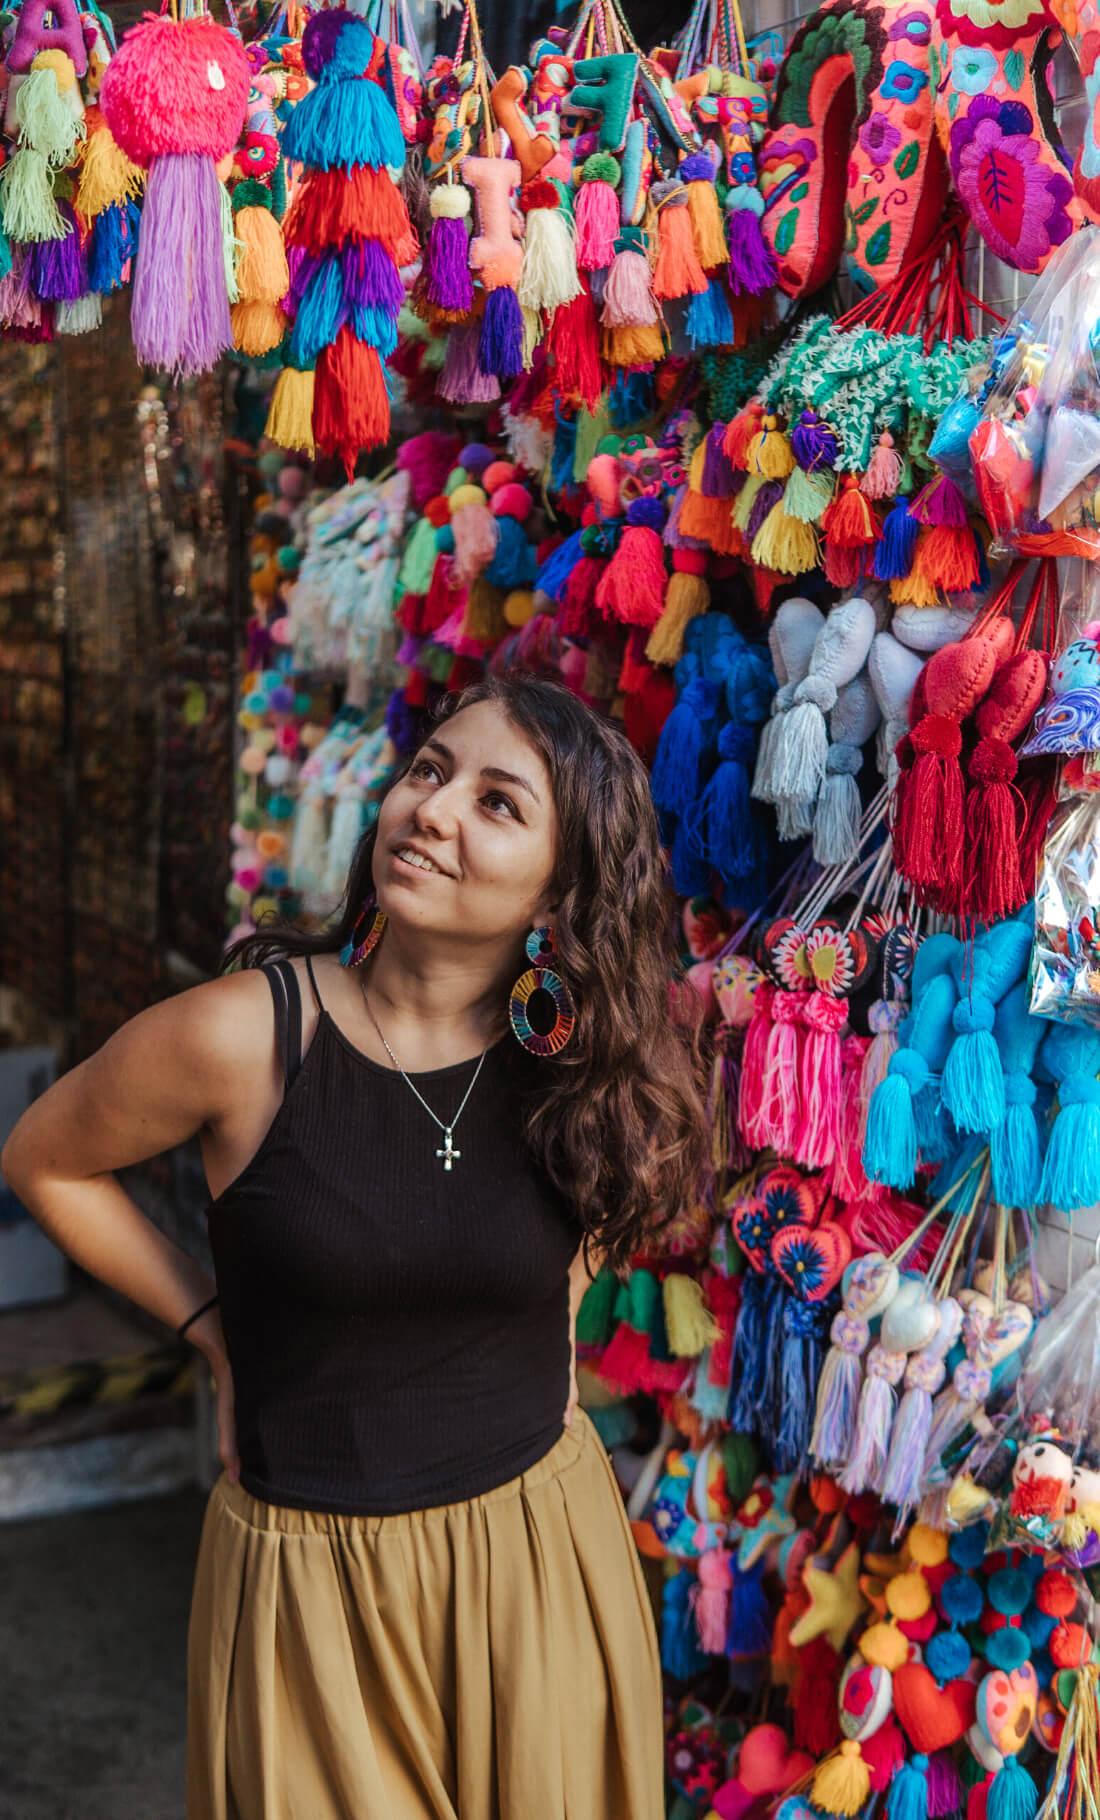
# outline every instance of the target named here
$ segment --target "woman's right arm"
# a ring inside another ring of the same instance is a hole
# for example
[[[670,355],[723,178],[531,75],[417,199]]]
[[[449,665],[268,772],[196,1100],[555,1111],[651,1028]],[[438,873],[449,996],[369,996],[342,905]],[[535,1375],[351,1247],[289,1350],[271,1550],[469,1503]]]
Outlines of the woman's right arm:
[[[215,1291],[205,1270],[149,1222],[118,1181],[114,1171],[156,1156],[204,1130],[216,1134],[247,1121],[249,1105],[266,1086],[274,1064],[270,990],[257,972],[228,975],[165,1000],[128,1021],[93,1055],[60,1078],[22,1115],[0,1153],[0,1172],[45,1232],[79,1265],[174,1329]],[[217,1306],[188,1329],[188,1336],[209,1358],[219,1386],[219,1433],[226,1439],[226,1397],[232,1397]],[[233,1445],[223,1462],[230,1471],[236,1465]]]

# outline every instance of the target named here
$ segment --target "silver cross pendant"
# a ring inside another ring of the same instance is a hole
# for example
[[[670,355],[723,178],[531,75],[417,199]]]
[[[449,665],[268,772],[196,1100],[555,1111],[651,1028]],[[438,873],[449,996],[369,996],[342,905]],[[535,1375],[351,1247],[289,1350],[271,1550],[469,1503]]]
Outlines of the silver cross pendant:
[[[453,1161],[461,1157],[461,1150],[454,1148],[451,1129],[447,1129],[444,1133],[444,1147],[436,1150],[435,1155],[443,1160],[443,1167],[446,1172],[451,1172],[453,1165]]]

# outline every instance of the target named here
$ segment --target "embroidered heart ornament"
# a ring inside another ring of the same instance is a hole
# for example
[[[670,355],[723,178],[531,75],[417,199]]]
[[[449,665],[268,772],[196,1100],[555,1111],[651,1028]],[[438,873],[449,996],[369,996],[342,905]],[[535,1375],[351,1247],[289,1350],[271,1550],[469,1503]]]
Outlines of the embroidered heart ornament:
[[[953,1680],[941,1688],[926,1665],[920,1662],[908,1662],[898,1668],[893,1677],[893,1696],[896,1715],[914,1750],[927,1754],[949,1748],[963,1738],[975,1719],[976,1689],[972,1681]]]
[[[733,1232],[752,1269],[762,1275],[767,1267],[770,1255],[770,1244],[775,1228],[775,1222],[758,1196],[752,1196],[738,1202],[731,1212],[730,1221]]]
[[[814,1227],[797,1224],[784,1227],[773,1235],[770,1251],[773,1264],[784,1281],[801,1300],[814,1303],[823,1300],[839,1282],[851,1256],[850,1240],[841,1227],[830,1221]]]
[[[1010,1673],[996,1671],[984,1678],[978,1690],[976,1711],[978,1724],[987,1738],[1003,1756],[1018,1754],[1026,1745],[1035,1719],[1039,1693],[1038,1681],[1033,1665],[1029,1661]]]

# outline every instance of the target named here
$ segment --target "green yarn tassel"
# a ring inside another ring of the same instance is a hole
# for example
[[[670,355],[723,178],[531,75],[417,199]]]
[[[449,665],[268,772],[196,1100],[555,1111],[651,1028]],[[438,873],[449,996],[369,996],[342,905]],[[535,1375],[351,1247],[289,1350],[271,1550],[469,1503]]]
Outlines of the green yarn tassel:
[[[239,293],[236,276],[236,264],[238,253],[242,248],[235,235],[233,206],[227,188],[223,183],[219,183],[219,197],[222,237],[223,261],[228,299],[231,305],[239,302]]]
[[[46,156],[35,148],[25,147],[14,153],[0,172],[0,202],[2,208],[4,230],[9,238],[26,244],[65,238],[68,228],[56,205]]]
[[[620,1285],[615,1273],[605,1264],[585,1291],[577,1313],[576,1326],[576,1340],[578,1345],[605,1345],[610,1338],[613,1328],[613,1309]]]
[[[83,118],[77,119],[60,92],[55,71],[51,68],[32,69],[20,85],[15,96],[15,109],[22,143],[42,153],[51,164],[61,170],[71,162],[77,141],[87,136]]]
[[[819,524],[834,494],[836,477],[831,468],[812,474],[796,466],[786,484],[783,499],[783,508],[787,515],[806,525]]]

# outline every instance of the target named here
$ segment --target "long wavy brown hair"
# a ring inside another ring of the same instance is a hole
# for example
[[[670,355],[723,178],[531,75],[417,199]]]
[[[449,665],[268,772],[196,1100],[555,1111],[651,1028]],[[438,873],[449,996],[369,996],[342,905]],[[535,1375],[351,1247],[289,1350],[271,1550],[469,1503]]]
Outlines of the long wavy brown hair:
[[[678,965],[675,937],[675,900],[668,885],[646,770],[624,735],[559,684],[535,678],[491,676],[442,701],[437,723],[479,702],[494,703],[540,752],[552,780],[558,826],[554,873],[556,962],[575,1004],[576,1026],[568,1044],[555,1058],[515,1060],[525,1084],[526,1136],[529,1150],[574,1209],[592,1244],[621,1276],[633,1254],[656,1244],[663,1224],[698,1201],[706,1165],[705,1121],[699,1087],[698,1026],[672,1015],[672,988]],[[291,928],[262,928],[228,948],[222,967],[260,965],[273,955],[339,952],[372,887],[373,828],[358,845],[339,912],[327,929],[312,936]],[[680,1006],[695,994],[675,994]]]

